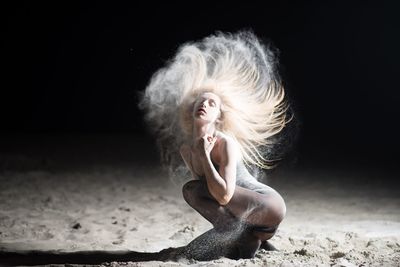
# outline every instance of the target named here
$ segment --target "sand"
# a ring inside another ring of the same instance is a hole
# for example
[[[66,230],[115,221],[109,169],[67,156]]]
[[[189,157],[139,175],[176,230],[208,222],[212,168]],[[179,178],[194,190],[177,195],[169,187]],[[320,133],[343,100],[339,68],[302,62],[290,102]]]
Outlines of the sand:
[[[91,250],[128,250],[154,252],[170,247],[184,246],[197,236],[211,228],[210,224],[185,203],[181,194],[181,185],[172,183],[162,170],[146,163],[128,166],[117,166],[93,165],[86,169],[54,170],[47,168],[28,168],[24,170],[3,170],[0,174],[0,250],[51,250],[68,251]],[[279,251],[259,250],[254,259],[231,260],[226,258],[205,262],[198,261],[164,262],[157,261],[145,262],[105,263],[104,266],[311,266],[400,266],[400,200],[398,188],[382,182],[382,171],[348,171],[317,169],[281,169],[270,174],[269,184],[279,191],[286,200],[288,212],[276,235],[270,241]]]

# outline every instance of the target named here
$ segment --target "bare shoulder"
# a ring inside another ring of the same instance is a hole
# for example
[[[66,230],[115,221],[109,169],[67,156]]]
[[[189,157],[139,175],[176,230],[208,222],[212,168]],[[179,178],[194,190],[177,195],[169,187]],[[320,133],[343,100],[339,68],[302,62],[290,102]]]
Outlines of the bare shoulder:
[[[234,148],[236,147],[236,143],[234,139],[231,137],[225,134],[221,133],[218,134],[219,140],[219,145],[221,149]]]
[[[219,135],[218,150],[220,157],[220,161],[225,162],[230,160],[231,159],[236,159],[238,155],[238,151],[236,143],[234,139],[226,134],[220,133]]]

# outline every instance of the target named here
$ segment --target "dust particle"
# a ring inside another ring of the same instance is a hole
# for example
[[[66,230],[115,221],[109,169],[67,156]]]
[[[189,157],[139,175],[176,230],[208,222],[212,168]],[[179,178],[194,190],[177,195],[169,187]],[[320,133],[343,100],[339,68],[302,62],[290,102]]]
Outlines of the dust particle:
[[[303,248],[299,250],[296,250],[292,253],[304,256],[309,255],[309,254],[306,249]]]
[[[339,251],[337,252],[336,252],[332,254],[331,254],[330,258],[335,259],[343,257],[347,254],[344,253]]]
[[[79,229],[83,226],[80,225],[80,223],[77,223],[73,225],[72,228],[75,229]]]

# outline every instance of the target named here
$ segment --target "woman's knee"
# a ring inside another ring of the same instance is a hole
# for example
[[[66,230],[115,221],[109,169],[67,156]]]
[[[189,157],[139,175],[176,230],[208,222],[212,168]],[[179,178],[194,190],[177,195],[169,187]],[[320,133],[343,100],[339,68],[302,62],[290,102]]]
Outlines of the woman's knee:
[[[274,223],[275,225],[279,225],[282,221],[284,218],[286,214],[286,205],[284,199],[277,193],[272,196],[268,202],[268,211],[270,215],[272,218],[271,219]]]
[[[284,218],[286,214],[286,207],[285,203],[283,199],[279,194],[274,192],[273,194],[269,195],[263,199],[260,203],[258,211],[259,211],[259,214],[262,214],[263,221],[262,225],[267,225],[273,227],[277,226],[281,223]]]
[[[262,218],[260,222],[256,226],[251,228],[253,235],[263,241],[269,239],[274,236],[280,224],[284,218],[286,213],[286,206],[284,200],[281,198],[272,199],[270,198],[261,204],[262,210],[259,214],[263,214],[260,217]]]
[[[193,203],[198,196],[199,192],[199,188],[202,186],[202,182],[198,180],[192,180],[188,182],[182,187],[182,192],[184,200],[190,204]]]

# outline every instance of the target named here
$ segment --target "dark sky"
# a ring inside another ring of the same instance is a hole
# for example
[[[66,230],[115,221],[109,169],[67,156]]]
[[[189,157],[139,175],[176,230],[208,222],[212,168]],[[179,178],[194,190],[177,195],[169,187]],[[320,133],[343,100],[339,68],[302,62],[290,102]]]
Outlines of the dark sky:
[[[400,148],[398,124],[400,97],[399,89],[400,33],[399,5],[394,1],[309,1],[293,4],[288,1],[262,1],[258,4],[247,2],[230,2],[206,4],[202,2],[193,3],[188,6],[149,1],[145,3],[108,1],[108,3],[72,3],[68,1],[21,1],[2,8],[2,17],[6,19],[1,39],[2,75],[0,97],[0,129],[2,133],[71,132],[77,133],[98,132],[112,133],[117,132],[144,134],[142,116],[136,106],[138,91],[143,90],[152,73],[160,67],[172,56],[181,43],[202,38],[218,30],[232,32],[243,29],[252,29],[259,37],[270,40],[280,51],[280,70],[300,124],[299,149],[305,153],[321,153],[326,156],[343,154],[366,159],[368,163],[395,161]]]

